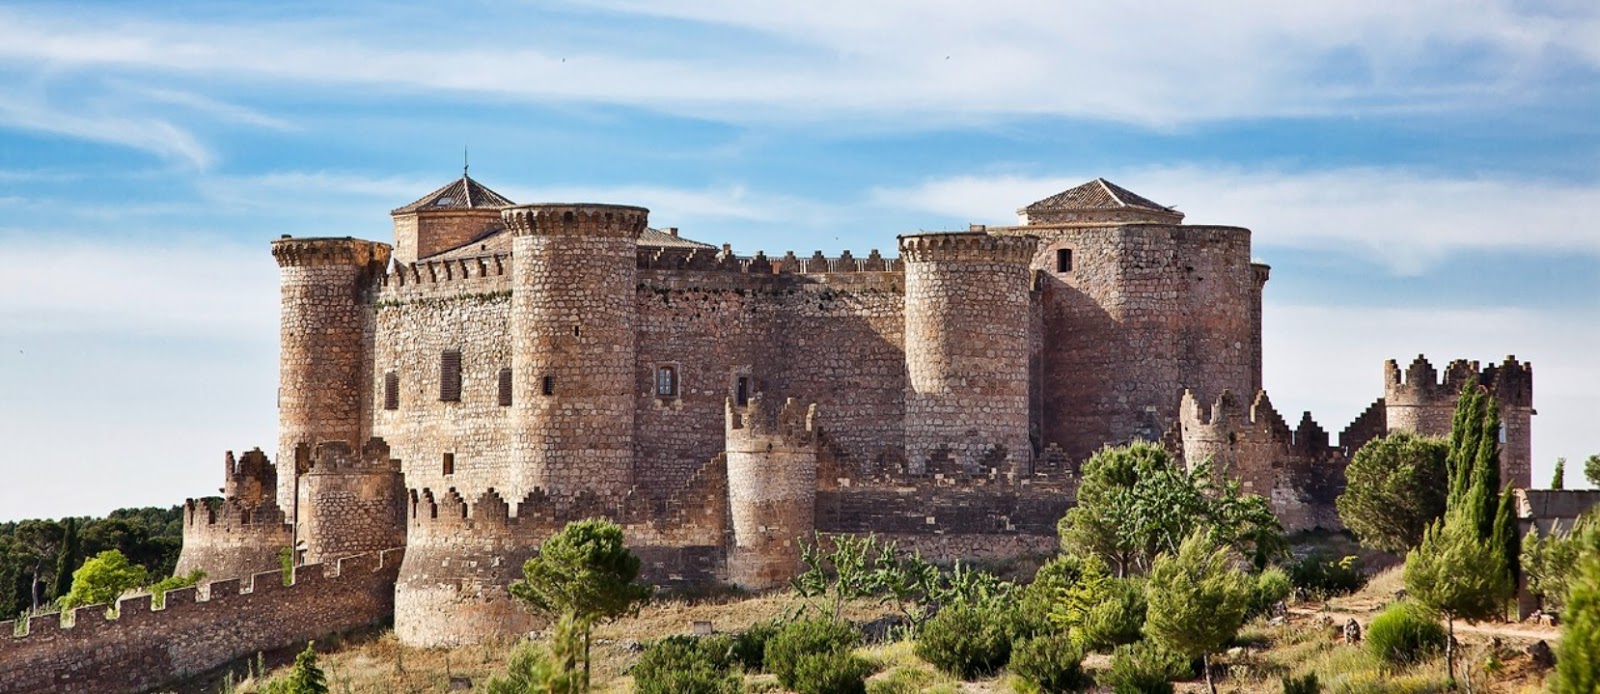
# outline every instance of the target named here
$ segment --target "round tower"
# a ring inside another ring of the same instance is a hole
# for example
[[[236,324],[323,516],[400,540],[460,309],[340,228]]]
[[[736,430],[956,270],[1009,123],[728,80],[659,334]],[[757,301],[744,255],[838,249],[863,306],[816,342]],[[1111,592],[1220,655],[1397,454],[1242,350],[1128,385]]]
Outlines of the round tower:
[[[1508,356],[1502,363],[1480,368],[1479,362],[1456,359],[1447,366],[1441,383],[1438,372],[1424,356],[1420,355],[1402,372],[1396,360],[1385,361],[1384,406],[1388,432],[1399,431],[1428,436],[1449,436],[1453,424],[1455,407],[1463,386],[1470,383],[1485,388],[1496,400],[1501,421],[1500,460],[1502,486],[1525,488],[1531,486],[1531,418],[1534,413],[1532,401],[1532,365]]]
[[[436,494],[428,489],[414,490],[409,493],[407,549],[396,583],[394,631],[402,644],[414,647],[452,647],[523,635],[538,626],[532,615],[515,601],[507,586],[522,578],[522,565],[536,554],[540,542],[552,532],[555,520],[549,517],[549,498],[535,495],[521,502],[522,517],[512,516],[512,508],[492,487],[470,502],[452,488]]]
[[[512,411],[514,471],[509,482],[518,496],[538,487],[557,494],[587,490],[603,495],[619,495],[631,488],[635,397],[635,340],[637,237],[647,226],[648,210],[638,207],[596,204],[537,204],[505,208],[503,220],[513,235],[512,316]]]
[[[908,382],[905,405],[906,456],[909,470],[922,472],[931,461],[952,462],[968,469],[989,465],[1020,473],[1028,471],[1033,456],[1029,436],[1029,378],[1030,262],[1038,246],[1033,236],[997,236],[977,232],[924,234],[900,237],[900,251],[905,264],[905,339]]]
[[[728,561],[729,581],[745,589],[760,590],[784,585],[799,571],[801,546],[815,529],[815,504],[817,479],[816,406],[803,407],[790,397],[778,412],[771,414],[759,393],[743,408],[736,408],[731,398],[726,403],[726,456],[729,503],[734,533]]]
[[[381,276],[390,258],[390,245],[349,238],[284,238],[273,242],[272,251],[281,269],[281,305],[278,463],[283,466],[277,480],[278,507],[292,514],[298,471],[286,466],[295,459],[295,447],[328,440],[363,441],[363,397],[368,388],[372,309],[367,293],[373,280]]]
[[[276,570],[280,567],[279,552],[292,544],[291,529],[276,502],[276,470],[263,451],[255,448],[236,459],[231,451],[225,455],[224,498],[215,503],[200,499],[190,499],[185,502],[181,550],[174,574],[184,575],[196,570],[204,571],[208,580],[248,577],[255,573]]]
[[[315,461],[309,472],[302,477],[299,527],[295,533],[305,549],[303,564],[322,563],[348,556],[398,547],[406,544],[406,517],[405,490],[398,460],[391,459],[389,445],[374,437],[359,451],[353,451],[347,443],[340,441],[323,442],[316,447]]]

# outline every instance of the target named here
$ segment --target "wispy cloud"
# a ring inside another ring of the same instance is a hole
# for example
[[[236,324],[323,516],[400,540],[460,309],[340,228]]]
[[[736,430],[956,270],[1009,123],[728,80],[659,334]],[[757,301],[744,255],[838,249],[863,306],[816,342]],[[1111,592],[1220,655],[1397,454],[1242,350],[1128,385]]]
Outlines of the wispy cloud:
[[[102,105],[81,104],[68,106],[53,102],[36,93],[0,87],[0,126],[134,148],[198,168],[207,168],[215,159],[213,152],[189,131],[164,118],[136,115]]]
[[[1507,0],[1478,4],[1469,10],[1451,0],[1357,0],[1337,3],[1157,2],[1136,5],[1019,0],[991,3],[891,1],[865,4],[843,0],[763,2],[610,2],[607,33],[547,31],[486,47],[475,30],[458,30],[456,40],[409,16],[390,23],[195,22],[103,12],[94,25],[35,11],[0,10],[0,57],[59,70],[109,67],[199,75],[221,80],[273,79],[296,84],[368,85],[388,89],[443,89],[515,98],[624,104],[733,121],[920,115],[902,126],[1011,115],[1065,115],[1162,126],[1228,118],[1462,108],[1538,97],[1563,68],[1600,69],[1600,8],[1572,2],[1557,12]],[[538,22],[540,17],[486,13],[479,28],[491,32],[510,22]],[[701,40],[688,43],[669,39],[686,22]],[[470,24],[475,18],[451,15],[452,23]]]
[[[1107,177],[1148,197],[1186,212],[1186,223],[1238,224],[1253,228],[1256,248],[1353,249],[1369,255],[1397,273],[1412,274],[1425,271],[1454,251],[1503,248],[1578,252],[1600,255],[1600,235],[1595,231],[1593,211],[1600,208],[1600,184],[1580,184],[1524,178],[1447,177],[1389,168],[1350,168],[1308,172],[1186,166],[1104,172]],[[979,221],[1008,223],[1009,211],[1094,177],[1094,172],[1060,176],[978,175],[935,179],[907,188],[879,188],[871,194],[878,204]]]

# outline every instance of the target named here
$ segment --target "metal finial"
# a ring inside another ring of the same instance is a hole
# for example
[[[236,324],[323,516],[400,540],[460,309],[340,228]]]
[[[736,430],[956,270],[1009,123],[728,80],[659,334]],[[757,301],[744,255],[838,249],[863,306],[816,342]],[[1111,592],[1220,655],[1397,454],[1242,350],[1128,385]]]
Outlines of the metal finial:
[[[467,177],[470,164],[469,162],[468,147],[464,145],[463,150],[463,178]]]

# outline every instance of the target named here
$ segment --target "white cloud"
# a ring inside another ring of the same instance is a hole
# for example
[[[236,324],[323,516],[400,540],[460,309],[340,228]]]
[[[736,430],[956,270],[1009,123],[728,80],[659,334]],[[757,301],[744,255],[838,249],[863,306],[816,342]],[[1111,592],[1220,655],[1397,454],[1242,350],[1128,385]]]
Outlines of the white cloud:
[[[203,169],[214,161],[215,155],[189,131],[164,118],[132,114],[120,107],[83,105],[67,106],[54,103],[38,95],[0,88],[0,126],[47,133],[91,141],[130,147]]]
[[[355,23],[257,21],[230,23],[153,20],[101,11],[92,24],[50,13],[0,9],[0,57],[57,70],[114,68],[204,75],[226,80],[274,79],[291,84],[366,85],[394,89],[444,89],[518,98],[628,104],[733,121],[863,116],[905,127],[1005,115],[1050,114],[1166,125],[1227,118],[1471,107],[1535,97],[1566,67],[1600,68],[1600,9],[1577,2],[1556,14],[1507,0],[1464,6],[1452,0],[1357,0],[1335,3],[1189,2],[1101,3],[1018,0],[985,3],[845,0],[762,2],[660,2],[614,2],[582,30],[504,33],[511,22],[540,23],[540,16],[487,16],[480,32],[467,29],[473,17],[450,17],[462,26],[455,40],[412,16]],[[628,21],[664,17],[679,24]],[[487,47],[483,35],[502,38]],[[678,38],[686,21],[694,30]]]
[[[1600,185],[1544,181],[1529,178],[1443,177],[1397,169],[1354,168],[1307,172],[1186,166],[1103,172],[1109,179],[1140,194],[1185,212],[1187,224],[1227,224],[1251,227],[1256,247],[1353,250],[1369,255],[1396,272],[1410,274],[1424,271],[1453,251],[1503,248],[1600,254],[1594,211],[1600,208]],[[877,204],[993,223],[1014,223],[1014,209],[1095,177],[1096,171],[1070,176],[979,175],[932,179],[910,188],[879,188],[870,194]]]

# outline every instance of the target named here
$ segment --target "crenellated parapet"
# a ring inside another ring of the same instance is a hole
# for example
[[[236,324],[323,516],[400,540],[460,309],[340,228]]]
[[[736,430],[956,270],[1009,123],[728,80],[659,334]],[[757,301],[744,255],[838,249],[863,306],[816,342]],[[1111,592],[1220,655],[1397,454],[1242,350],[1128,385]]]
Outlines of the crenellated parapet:
[[[1395,360],[1386,361],[1384,369],[1384,395],[1386,424],[1389,431],[1399,431],[1428,436],[1444,436],[1450,434],[1456,402],[1465,386],[1480,386],[1496,399],[1503,428],[1501,451],[1501,477],[1503,485],[1525,488],[1531,484],[1531,418],[1533,414],[1533,365],[1508,355],[1502,363],[1481,367],[1479,362],[1459,359],[1450,362],[1442,377],[1424,356],[1419,355],[1403,372]]]
[[[223,499],[188,499],[183,507],[182,547],[175,572],[181,576],[199,569],[213,579],[245,576],[279,567],[279,553],[292,544],[292,535],[285,511],[276,504],[276,468],[261,449],[254,449],[236,458],[231,450],[225,454]]]
[[[773,259],[760,250],[754,256],[737,256],[728,251],[708,248],[652,247],[641,246],[638,251],[638,267],[642,270],[653,270],[743,273],[753,275],[821,275],[863,273],[903,272],[904,266],[899,258],[885,258],[877,249],[872,249],[865,258],[857,258],[848,249],[836,257],[827,257],[819,250],[808,256],[799,256],[792,251]]]
[[[565,236],[637,238],[648,226],[648,210],[642,207],[608,204],[582,203],[541,203],[509,207],[501,210],[502,221],[514,236]]]
[[[272,242],[272,254],[281,267],[350,266],[365,268],[373,267],[382,268],[388,264],[392,249],[388,244],[346,237],[340,238],[298,238],[286,236]]]
[[[817,409],[815,404],[802,405],[793,398],[788,398],[774,412],[761,393],[756,393],[743,408],[735,405],[730,397],[725,403],[726,417],[725,434],[729,450],[752,451],[768,449],[774,446],[801,448],[812,446],[818,432],[816,424]]]
[[[421,261],[402,264],[398,262],[380,279],[378,301],[395,300],[413,296],[458,293],[479,293],[509,290],[512,258],[510,253],[491,253],[476,257]]]
[[[983,261],[1026,265],[1030,263],[1038,249],[1038,239],[1031,236],[1009,236],[993,235],[983,232],[942,232],[899,236],[901,257],[907,262]]]

